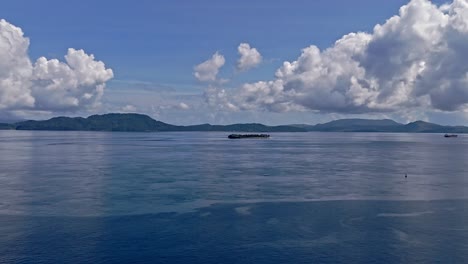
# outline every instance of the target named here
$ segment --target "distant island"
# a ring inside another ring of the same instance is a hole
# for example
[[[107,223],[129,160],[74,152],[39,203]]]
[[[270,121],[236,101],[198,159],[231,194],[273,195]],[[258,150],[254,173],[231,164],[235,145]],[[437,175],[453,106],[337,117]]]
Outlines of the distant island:
[[[39,130],[62,131],[110,131],[133,132],[155,132],[178,131],[210,131],[233,132],[309,132],[313,131],[324,132],[395,132],[418,133],[468,133],[468,127],[462,126],[446,126],[420,121],[403,124],[387,119],[380,120],[360,119],[342,119],[322,124],[312,125],[299,124],[293,125],[269,126],[261,124],[255,123],[224,125],[215,125],[207,124],[183,126],[173,125],[155,120],[146,115],[138,114],[131,114],[109,113],[111,114],[93,115],[86,118],[78,117],[56,117],[48,120],[38,121],[31,120],[13,123],[0,123],[0,130]]]

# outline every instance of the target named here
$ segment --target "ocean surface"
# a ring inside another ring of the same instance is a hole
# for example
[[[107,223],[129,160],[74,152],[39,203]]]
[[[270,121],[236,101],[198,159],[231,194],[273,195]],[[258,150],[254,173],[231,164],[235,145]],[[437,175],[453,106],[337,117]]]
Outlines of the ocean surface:
[[[404,263],[468,263],[468,136],[445,138],[439,134],[334,133],[272,133],[270,139],[251,139],[229,140],[226,133],[161,133],[0,131],[0,263]]]

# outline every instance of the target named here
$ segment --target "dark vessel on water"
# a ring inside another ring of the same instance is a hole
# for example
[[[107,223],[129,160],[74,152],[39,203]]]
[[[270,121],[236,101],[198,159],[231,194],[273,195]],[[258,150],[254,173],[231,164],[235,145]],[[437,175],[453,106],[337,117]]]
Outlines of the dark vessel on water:
[[[232,134],[228,136],[229,139],[233,139],[250,138],[268,138],[271,136],[267,134]]]
[[[454,134],[445,134],[444,137],[449,138],[459,137],[457,136],[459,135]]]

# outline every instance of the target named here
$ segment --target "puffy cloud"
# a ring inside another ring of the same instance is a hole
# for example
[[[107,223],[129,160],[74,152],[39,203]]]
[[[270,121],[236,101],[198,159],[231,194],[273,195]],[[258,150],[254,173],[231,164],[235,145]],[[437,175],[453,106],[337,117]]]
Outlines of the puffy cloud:
[[[194,67],[194,75],[197,79],[198,80],[204,82],[212,82],[216,81],[216,78],[220,68],[225,64],[225,60],[224,56],[216,52],[211,58],[200,64]]]
[[[44,57],[39,58],[34,65],[32,78],[33,84],[31,88],[32,94],[36,100],[35,108],[44,110],[61,111],[69,111],[91,106],[98,103],[104,91],[105,82],[113,77],[113,73],[111,69],[106,69],[104,63],[100,61],[96,61],[93,55],[88,55],[82,50],[69,49],[68,53],[65,57],[65,63],[61,62],[56,59],[48,60]]]
[[[222,110],[235,111],[239,110],[239,108],[229,101],[229,100],[232,95],[228,94],[226,90],[218,87],[211,86],[206,89],[205,88],[204,95],[205,101],[207,105],[217,110]]]
[[[247,70],[256,66],[262,62],[262,57],[260,53],[255,48],[251,48],[249,44],[247,43],[241,43],[238,47],[238,52],[240,56],[240,57],[237,63],[237,69],[241,71]]]
[[[104,63],[100,61],[96,61],[93,55],[88,55],[82,50],[69,49],[64,62],[54,59],[49,60],[42,56],[33,64],[28,55],[29,39],[25,37],[21,29],[2,19],[0,23],[0,110],[7,111],[23,110],[30,111],[75,111],[96,106],[104,91],[105,83],[113,77],[112,69],[106,69]]]
[[[322,50],[315,46],[304,48],[299,58],[292,62],[286,62],[276,71],[275,80],[246,84],[222,97],[216,96],[220,89],[208,92],[208,97],[221,99],[215,104],[230,104],[241,110],[262,109],[277,112],[303,109],[322,112],[347,113],[392,112],[408,109],[430,109],[438,111],[455,111],[468,109],[468,44],[468,0],[457,0],[439,7],[427,0],[413,0],[400,8],[399,15],[393,16],[381,25],[376,25],[372,33],[351,33],[342,37],[332,47]]]
[[[186,110],[190,109],[190,106],[183,102],[181,102],[177,105],[178,109],[182,110]]]
[[[29,39],[25,38],[21,29],[10,24],[2,19],[0,22],[0,109],[16,109],[28,107],[33,107],[35,103],[35,99],[31,94],[30,85],[31,87],[32,65],[28,56]]]

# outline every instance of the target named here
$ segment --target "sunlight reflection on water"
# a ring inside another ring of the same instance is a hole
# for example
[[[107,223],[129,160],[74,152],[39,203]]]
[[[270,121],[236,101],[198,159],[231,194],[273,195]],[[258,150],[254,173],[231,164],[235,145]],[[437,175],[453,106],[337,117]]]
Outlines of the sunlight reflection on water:
[[[464,165],[468,157],[468,137],[447,140],[438,134],[335,133],[273,133],[270,139],[229,140],[226,133],[141,133],[0,131],[0,160],[1,174],[0,213],[26,215],[118,215],[166,212],[183,212],[218,203],[337,200],[423,200],[468,198],[468,168]]]

